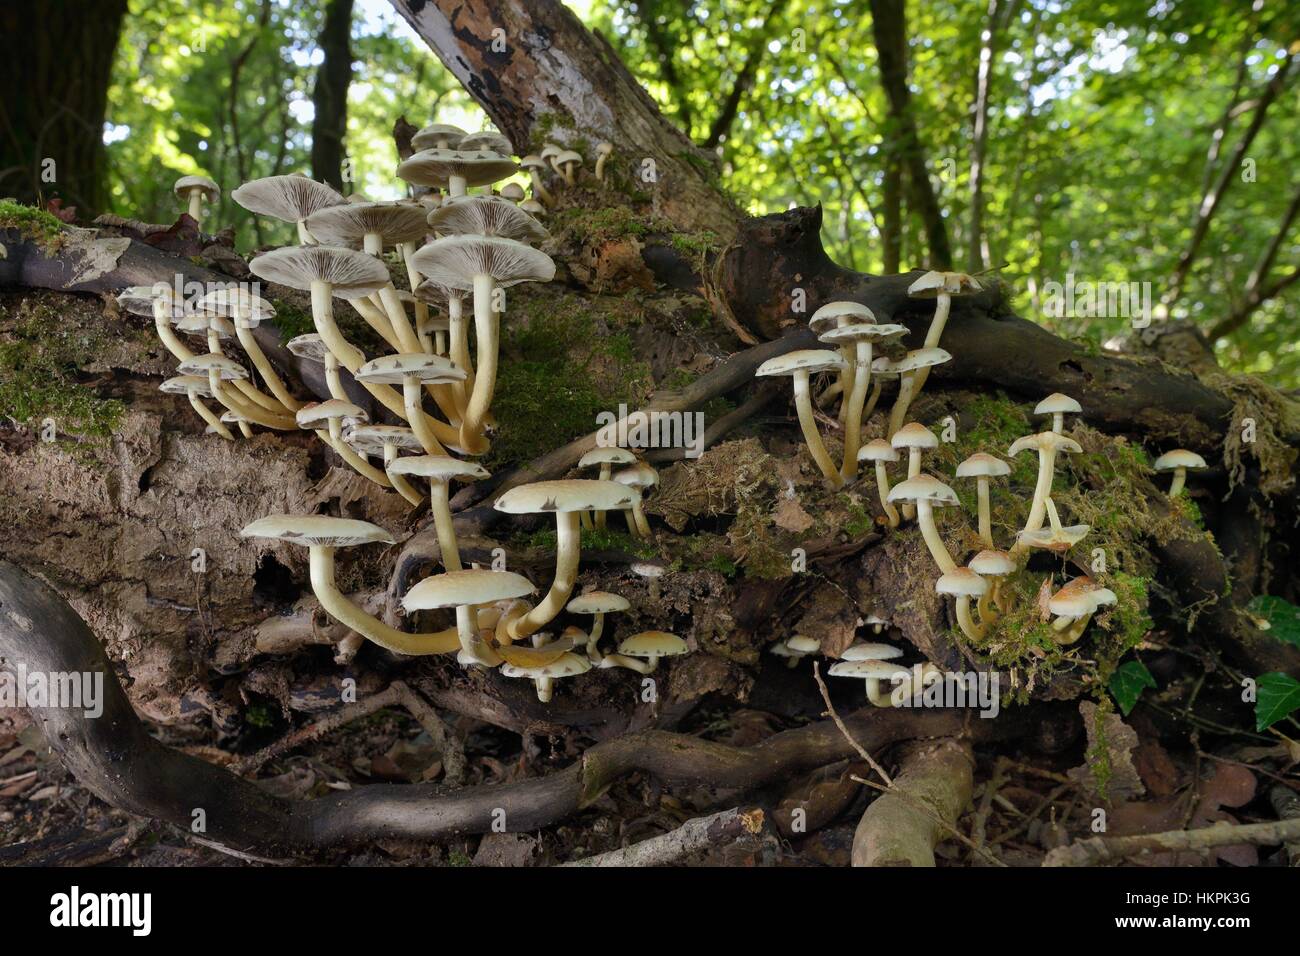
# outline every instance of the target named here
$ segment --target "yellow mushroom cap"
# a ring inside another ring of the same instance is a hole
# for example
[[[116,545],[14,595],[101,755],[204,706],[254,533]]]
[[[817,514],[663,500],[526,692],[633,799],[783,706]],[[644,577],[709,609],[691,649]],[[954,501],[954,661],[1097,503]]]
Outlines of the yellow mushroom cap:
[[[578,468],[585,468],[600,464],[630,464],[636,461],[636,456],[626,449],[615,446],[599,447],[588,452],[579,459]]]
[[[1012,573],[1015,568],[1015,564],[1006,552],[998,550],[982,550],[973,557],[968,564],[969,569],[981,575],[997,577]]]
[[[240,537],[263,538],[308,546],[345,547],[369,543],[394,544],[394,538],[384,529],[369,522],[328,516],[271,515],[254,521],[241,530]]]
[[[1158,471],[1166,471],[1180,468],[1187,469],[1203,469],[1208,467],[1203,457],[1196,453],[1183,449],[1176,449],[1165,453],[1158,457],[1153,464],[1153,468]]]
[[[931,449],[938,446],[938,439],[931,430],[919,423],[913,422],[903,426],[895,433],[890,442],[893,448],[898,449],[906,448]]]
[[[1010,474],[1010,466],[1004,461],[992,455],[977,451],[958,465],[955,473],[957,477],[991,477],[1004,476]]]
[[[848,368],[848,364],[838,351],[816,349],[818,350],[794,350],[767,360],[759,366],[755,373],[758,377],[773,376],[789,376],[801,373],[814,373]]]
[[[905,678],[911,673],[907,667],[874,659],[862,659],[860,660],[843,660],[831,666],[828,670],[830,676],[850,678],[896,680]]]
[[[567,652],[554,661],[537,667],[524,667],[507,662],[498,669],[503,676],[511,678],[562,678],[580,675],[591,669],[591,662],[586,656]],[[519,648],[515,650],[531,650],[524,648]],[[538,650],[545,650],[545,646]]]
[[[900,459],[896,449],[886,439],[873,439],[858,450],[857,461],[873,461],[896,462]]]
[[[848,647],[841,653],[840,658],[845,661],[875,660],[880,661],[898,658],[903,656],[903,650],[893,645],[877,642],[859,642]]]
[[[489,472],[481,466],[473,462],[459,460],[448,456],[430,455],[418,455],[399,458],[389,464],[386,469],[394,474],[413,475],[427,478],[432,481],[447,482],[454,480],[476,480],[489,477]]]
[[[535,591],[534,585],[526,578],[513,572],[472,568],[448,572],[427,578],[414,585],[402,599],[402,605],[408,611],[435,609],[492,603],[496,601],[522,597]]]
[[[342,419],[360,423],[368,420],[368,416],[364,409],[352,403],[335,399],[331,399],[323,402],[307,404],[295,413],[295,420],[299,427],[305,429],[313,429],[333,419]]]
[[[969,568],[958,567],[953,570],[942,575],[936,583],[935,588],[937,593],[946,595],[970,597],[982,597],[989,593],[990,587],[989,583],[977,573]]]
[[[618,653],[625,656],[640,658],[650,658],[681,655],[687,653],[687,643],[679,637],[668,632],[656,631],[646,631],[628,637],[619,644]]]
[[[591,510],[619,510],[630,507],[640,499],[640,493],[635,489],[617,482],[586,479],[570,479],[530,483],[510,489],[500,496],[494,504],[496,510],[512,514],[529,514]]]
[[[627,599],[619,595],[602,591],[592,591],[572,599],[565,608],[568,612],[578,614],[599,614],[621,612],[629,609],[631,605]]]

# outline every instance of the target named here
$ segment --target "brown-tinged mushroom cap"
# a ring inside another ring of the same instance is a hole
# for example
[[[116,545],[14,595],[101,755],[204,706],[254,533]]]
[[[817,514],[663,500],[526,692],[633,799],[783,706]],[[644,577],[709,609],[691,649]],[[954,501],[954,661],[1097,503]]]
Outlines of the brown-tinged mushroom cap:
[[[212,397],[207,376],[191,375],[179,375],[166,379],[159,387],[160,391],[170,394],[194,394],[201,397]]]
[[[1082,408],[1078,401],[1060,392],[1049,395],[1039,402],[1034,409],[1035,415],[1050,415],[1056,413],[1082,413]]]
[[[937,581],[935,587],[937,593],[947,595],[965,597],[981,597],[987,595],[990,589],[989,583],[977,573],[969,568],[957,567],[953,571],[943,574]]]
[[[1195,452],[1183,449],[1175,449],[1160,455],[1153,464],[1153,468],[1157,471],[1166,471],[1180,468],[1197,470],[1209,467],[1204,458]]]
[[[958,503],[958,498],[951,488],[937,479],[922,473],[914,478],[907,479],[892,487],[887,499],[891,503],[898,501],[925,501],[935,506],[954,505]]]
[[[307,228],[321,243],[345,246],[360,242],[368,235],[380,235],[385,247],[408,242],[422,241],[427,231],[424,206],[404,203],[371,203],[349,203],[319,210],[307,218]]]
[[[598,447],[586,453],[579,459],[578,468],[585,468],[600,464],[630,464],[636,461],[635,455],[626,449],[616,446]]]
[[[255,326],[274,317],[276,309],[270,302],[242,287],[218,288],[209,292],[198,301],[197,308],[222,316],[242,319],[250,326]]]
[[[174,193],[180,197],[188,197],[192,191],[196,189],[201,191],[207,202],[216,202],[220,196],[220,189],[214,181],[207,177],[199,175],[188,175],[180,178],[174,183]]]
[[[970,570],[982,575],[997,577],[1012,573],[1015,569],[1015,564],[1006,552],[992,549],[979,551],[968,563]]]
[[[318,362],[324,362],[329,352],[319,334],[314,332],[300,335],[293,338],[286,344],[286,348],[293,354],[301,358]]]
[[[621,612],[629,609],[631,605],[627,599],[619,595],[602,591],[592,591],[572,599],[565,608],[568,612],[578,614],[599,614]]]
[[[687,653],[687,644],[682,638],[667,632],[657,631],[645,631],[628,637],[619,644],[618,653],[625,656],[640,658],[654,658],[681,655]]]
[[[908,330],[905,326],[894,324],[859,323],[835,327],[819,335],[819,342],[836,345],[854,343],[859,341],[884,342],[894,339],[906,334]]]
[[[503,196],[473,196],[453,197],[427,215],[427,226],[442,235],[469,235],[492,236],[527,242],[540,242],[550,234],[535,218]]]
[[[198,375],[207,376],[211,370],[215,370],[222,381],[235,381],[249,378],[248,371],[239,363],[225,356],[212,353],[195,356],[182,362],[178,366],[178,371],[183,375]]]
[[[358,424],[347,429],[343,434],[343,441],[358,451],[366,454],[383,455],[389,445],[402,450],[423,451],[423,446],[410,428],[403,426]]]
[[[325,516],[272,515],[254,521],[241,530],[240,537],[272,539],[305,546],[346,547],[369,543],[394,544],[394,539],[385,529],[366,521]]]
[[[814,333],[823,333],[839,325],[841,319],[853,319],[860,323],[876,323],[876,315],[866,306],[853,301],[834,301],[825,304],[818,308],[809,319],[808,326]]]
[[[1028,450],[1039,452],[1050,450],[1057,452],[1082,453],[1082,447],[1075,441],[1063,435],[1049,431],[1021,437],[1014,442],[1008,452],[1009,456],[1014,457],[1023,451]]]
[[[375,384],[402,384],[410,376],[423,383],[446,383],[466,380],[466,372],[446,357],[421,353],[401,353],[382,356],[364,363],[354,375],[357,381]]]
[[[556,165],[563,166],[573,164],[581,165],[583,158],[581,154],[574,150],[563,150],[556,154],[555,161]]]
[[[426,610],[484,604],[521,597],[533,593],[536,589],[528,579],[513,572],[482,569],[462,569],[433,576],[420,581],[410,589],[402,600],[403,607],[408,611]]]
[[[507,491],[498,498],[494,505],[495,509],[510,514],[531,514],[593,510],[615,511],[631,507],[641,497],[637,490],[616,482],[588,479],[569,479],[537,482],[518,486]]]
[[[1079,618],[1094,613],[1099,607],[1116,603],[1117,597],[1114,592],[1100,585],[1087,576],[1080,576],[1066,583],[1049,601],[1049,609],[1052,613],[1069,618]]]
[[[438,482],[448,482],[452,480],[471,481],[489,477],[489,471],[474,462],[459,460],[448,456],[430,455],[419,455],[400,458],[390,464],[387,469],[393,473],[423,477]]]
[[[1018,543],[1028,547],[1048,550],[1063,554],[1088,535],[1091,526],[1085,525],[1074,526],[1064,526],[1058,529],[1048,526],[1032,531],[1022,531],[1017,534]]]
[[[935,347],[918,349],[907,352],[902,358],[892,363],[892,369],[899,372],[914,371],[918,369],[931,367],[951,361],[952,355],[944,349]]]
[[[254,258],[249,265],[252,272],[260,278],[301,290],[309,290],[314,281],[330,283],[333,296],[345,299],[361,298],[379,290],[390,282],[391,278],[386,267],[374,257],[363,252],[339,247],[314,245],[295,247],[282,247]]]
[[[522,186],[515,182],[504,184],[499,190],[500,198],[504,198],[514,204],[520,203],[525,199],[527,194]]]
[[[875,660],[881,661],[903,657],[903,650],[893,645],[877,642],[860,642],[849,646],[841,653],[840,658],[845,661]]]
[[[955,473],[957,477],[996,477],[1008,475],[1011,467],[1004,461],[992,455],[977,451],[958,465]]]
[[[433,123],[425,126],[416,132],[411,139],[412,148],[418,151],[441,147],[446,144],[457,143],[467,135],[465,130],[450,124]]]
[[[905,425],[896,432],[890,442],[893,448],[898,449],[906,448],[929,449],[938,447],[938,439],[931,430],[919,423],[913,422]]]
[[[550,282],[555,273],[555,264],[551,258],[538,250],[517,241],[499,237],[461,235],[442,237],[423,247],[411,257],[411,265],[428,278],[442,285],[465,292],[472,291],[474,275],[489,274],[499,286],[509,286],[525,281]]]
[[[251,212],[290,222],[304,220],[320,209],[345,203],[344,197],[330,186],[300,175],[278,175],[250,181],[235,189],[230,195],[239,205]]]
[[[767,360],[755,372],[755,376],[791,376],[801,372],[816,373],[847,368],[848,364],[837,351],[817,349],[791,351]]]
[[[315,429],[333,419],[362,423],[368,421],[369,416],[361,407],[346,401],[331,399],[323,402],[307,404],[295,413],[295,420],[299,427],[305,429]]]
[[[859,449],[857,456],[857,461],[872,461],[897,462],[900,456],[895,448],[886,439],[874,439]]]
[[[459,177],[465,180],[467,186],[479,186],[498,181],[512,175],[518,168],[514,161],[503,155],[487,150],[466,151],[434,148],[415,153],[397,166],[396,175],[410,184],[431,187],[445,187],[452,177]]]
[[[934,298],[941,294],[955,296],[979,292],[982,288],[978,280],[965,273],[937,271],[928,271],[913,282],[908,289],[909,296],[920,298]]]
[[[487,150],[503,156],[509,156],[514,152],[513,145],[505,136],[493,130],[469,133],[462,137],[456,145],[457,149],[461,151],[472,151]]]

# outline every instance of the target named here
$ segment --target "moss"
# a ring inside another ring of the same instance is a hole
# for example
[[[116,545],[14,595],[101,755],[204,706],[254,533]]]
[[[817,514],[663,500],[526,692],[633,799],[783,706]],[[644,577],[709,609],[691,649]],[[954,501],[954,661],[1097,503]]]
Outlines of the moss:
[[[23,239],[34,242],[47,255],[57,252],[63,244],[67,235],[62,222],[52,214],[32,206],[23,205],[12,200],[0,200],[0,229],[15,230]]]
[[[280,331],[281,341],[286,343],[295,337],[315,331],[315,324],[310,312],[299,307],[293,303],[282,299],[273,299],[272,304],[276,311],[274,323]]]
[[[632,554],[642,558],[658,557],[657,548],[650,542],[608,526],[603,529],[582,529],[580,533],[581,548],[585,552],[612,551]],[[516,546],[526,550],[536,550],[549,554],[554,553],[557,546],[557,534],[552,526],[513,539]],[[618,521],[624,520],[617,514],[611,514],[608,518]]]
[[[1102,693],[1098,701],[1098,705],[1093,715],[1092,743],[1084,757],[1089,767],[1096,792],[1103,800],[1107,799],[1109,785],[1113,775],[1110,746],[1106,733],[1106,719],[1114,713],[1114,703],[1109,695]]]

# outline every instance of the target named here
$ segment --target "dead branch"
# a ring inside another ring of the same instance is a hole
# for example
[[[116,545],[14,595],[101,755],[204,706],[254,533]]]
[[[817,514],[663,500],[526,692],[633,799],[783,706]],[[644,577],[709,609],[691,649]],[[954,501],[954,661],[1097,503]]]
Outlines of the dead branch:
[[[1154,853],[1201,850],[1227,846],[1276,846],[1300,839],[1300,818],[1272,822],[1242,825],[1219,823],[1206,828],[1111,838],[1095,837],[1051,850],[1043,861],[1043,866],[1088,866],[1120,861],[1128,857]]]
[[[675,863],[696,852],[754,837],[761,833],[764,825],[764,812],[757,808],[746,810],[732,808],[711,815],[690,820],[675,830],[630,846],[561,865],[565,867],[630,867],[661,866]]]

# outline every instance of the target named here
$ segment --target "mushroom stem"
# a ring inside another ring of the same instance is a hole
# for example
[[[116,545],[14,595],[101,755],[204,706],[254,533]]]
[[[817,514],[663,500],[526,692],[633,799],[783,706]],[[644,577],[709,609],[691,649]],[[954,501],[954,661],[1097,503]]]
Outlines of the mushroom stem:
[[[500,657],[494,654],[482,639],[478,632],[476,608],[474,605],[461,605],[456,608],[456,619],[457,625],[454,632],[461,652],[462,664],[466,661],[492,667],[500,663]]]
[[[402,350],[409,353],[418,353],[423,351],[418,338],[406,315],[405,307],[397,293],[396,289],[391,282],[379,290],[379,296]]]
[[[587,655],[592,664],[599,664],[601,657],[598,648],[598,643],[603,633],[604,619],[604,613],[595,613],[594,622],[588,636],[587,647]]]
[[[1184,489],[1187,470],[1185,467],[1177,467],[1170,485],[1169,496],[1171,498],[1179,496]]]
[[[533,634],[559,614],[569,599],[576,581],[580,559],[580,528],[578,511],[556,512],[557,539],[555,576],[546,597],[531,610],[511,623],[507,631],[513,641]]]
[[[392,485],[410,504],[418,506],[424,498],[417,489],[408,481],[404,475],[394,474],[388,469],[398,456],[398,450],[395,444],[391,442],[384,442],[384,453],[385,473]]]
[[[1059,618],[1053,624],[1053,639],[1056,644],[1064,646],[1076,643],[1082,636],[1092,617],[1091,613],[1077,619]]]
[[[809,372],[799,370],[793,376],[794,396],[800,425],[811,455],[824,476],[837,488],[844,484],[839,471],[830,457],[818,431],[813,411],[809,385]]]
[[[943,573],[948,573],[954,570],[956,566],[938,532],[934,521],[932,504],[927,500],[922,499],[917,501],[917,516],[924,540],[933,558]]]
[[[254,437],[249,423],[241,418],[238,422],[238,427],[242,436],[247,439]]]
[[[420,381],[413,375],[403,375],[403,407],[404,415],[416,437],[429,455],[448,455],[430,426],[428,417],[424,414],[422,406],[423,390]]]
[[[216,434],[227,440],[233,441],[234,437],[226,426],[214,412],[205,405],[194,391],[188,391],[188,398],[191,405],[207,424],[211,426]]]
[[[870,382],[873,347],[871,340],[855,342],[852,388],[847,401],[847,414],[845,420],[844,452],[841,474],[845,481],[854,478],[857,470],[857,454],[861,441],[860,436],[864,407]]]
[[[276,399],[286,408],[295,411],[301,408],[303,403],[293,397],[254,337],[251,328],[247,327],[245,322],[237,318],[235,323],[238,340],[253,364]]]
[[[391,487],[391,482],[384,471],[374,467],[346,443],[342,438],[342,426],[339,418],[331,418],[328,423],[328,430],[316,430],[316,434],[328,445],[354,470],[371,481],[383,487]]]
[[[642,502],[639,499],[634,501],[630,509],[630,513],[632,517],[632,522],[634,526],[634,534],[639,537],[648,538],[652,536],[651,530],[643,508]]]
[[[443,564],[447,572],[462,570],[453,520],[449,505],[449,490],[447,481],[430,480],[430,503]]]
[[[972,640],[980,640],[985,636],[986,628],[982,625],[975,622],[972,617],[969,596],[961,595],[956,598],[956,609],[958,622],[964,634]]]
[[[989,593],[977,599],[977,612],[980,622],[985,625],[991,624],[997,621],[1001,615],[994,605],[997,581],[993,581]]]
[[[916,375],[924,369],[918,369],[902,373],[898,392],[890,416],[886,438],[891,439],[904,423],[911,403],[917,391],[916,386]]]
[[[1062,432],[1064,423],[1064,411],[1053,412],[1053,421],[1052,430],[1059,434]]]
[[[994,545],[991,532],[991,520],[989,486],[989,480],[987,476],[981,475],[977,477],[977,498],[979,534],[987,549],[994,549]]]
[[[489,274],[476,274],[473,279],[473,300],[478,363],[473,388],[460,429],[460,443],[469,450],[483,447],[482,429],[493,398],[497,369],[499,318],[492,306],[494,281]]]
[[[610,153],[602,151],[598,153],[594,171],[595,178],[600,182],[603,182],[603,175],[606,162]]]
[[[883,679],[879,678],[865,678],[865,685],[866,696],[873,706],[885,708],[892,707],[892,687],[888,690],[882,690]]]
[[[540,173],[534,168],[530,168],[529,173],[532,193],[534,197],[544,204],[549,205],[552,200],[550,193],[545,187],[541,179]]]
[[[341,377],[339,372],[340,364],[337,357],[331,352],[327,350],[324,360],[325,376],[328,390],[332,398],[341,401],[350,401],[342,383]]]
[[[457,197],[466,195],[467,189],[467,182],[464,176],[452,175],[448,179],[448,191],[450,196]]]
[[[876,408],[879,399],[883,389],[883,380],[881,376],[876,376],[873,381],[871,392],[863,411],[863,420],[868,420]]]
[[[602,510],[597,510],[594,514],[594,524],[596,529],[604,529],[607,525],[606,512]],[[599,480],[605,481],[610,480],[612,473],[612,463],[605,462],[600,465],[599,476]]]
[[[941,293],[937,296],[935,312],[925,338],[923,348],[934,348],[938,346],[950,312],[951,296],[946,293]],[[919,395],[928,378],[931,368],[924,367],[916,370],[912,398]]]
[[[202,190],[198,188],[193,188],[188,191],[188,214],[198,222],[202,222]]]
[[[370,297],[362,297],[351,300],[351,305],[373,330],[395,351],[403,351],[401,344],[389,320],[385,310],[381,310]]]
[[[1023,530],[1027,533],[1041,529],[1046,511],[1046,502],[1051,493],[1054,476],[1055,450],[1051,448],[1039,449],[1039,466],[1034,495],[1029,513]]]
[[[898,511],[888,500],[890,487],[885,462],[878,459],[875,463],[876,476],[879,498],[891,528],[897,528],[900,522],[900,517]]]
[[[457,399],[458,417],[463,419],[465,406],[468,402],[468,390],[472,389],[475,378],[474,368],[468,345],[468,332],[463,313],[463,302],[459,295],[449,297],[448,302],[449,329],[448,336],[448,354],[452,361],[465,371],[466,377],[463,382],[452,383]]]
[[[424,655],[455,652],[461,645],[455,628],[430,633],[408,633],[394,629],[368,614],[351,602],[337,587],[335,580],[334,548],[321,545],[311,545],[309,549],[309,565],[312,590],[326,613],[357,633],[392,652],[405,655]]]
[[[247,402],[226,388],[215,368],[209,371],[209,386],[214,397],[226,408],[251,421],[269,428],[280,430],[291,430],[297,428],[296,421],[290,416],[276,415],[253,403]]]

